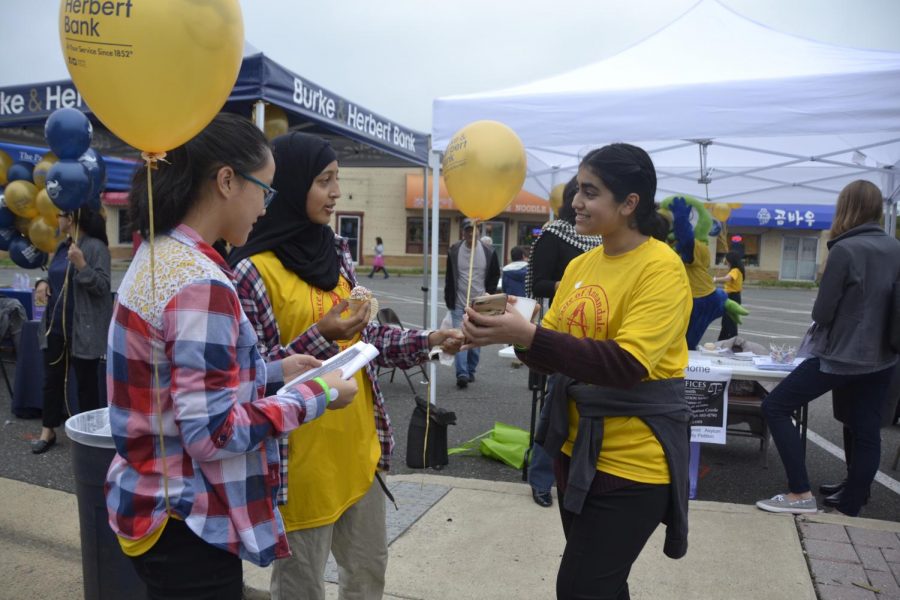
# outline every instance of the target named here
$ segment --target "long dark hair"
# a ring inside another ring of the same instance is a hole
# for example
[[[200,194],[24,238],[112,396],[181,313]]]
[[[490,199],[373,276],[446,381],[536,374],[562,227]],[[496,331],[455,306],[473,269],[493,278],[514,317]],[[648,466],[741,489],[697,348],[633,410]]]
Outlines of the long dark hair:
[[[575,212],[572,206],[573,201],[578,189],[577,178],[573,177],[569,182],[567,182],[563,190],[562,203],[559,210],[558,218],[567,222],[574,226],[575,222]]]
[[[159,161],[152,175],[154,210],[154,224],[156,233],[163,233],[172,229],[180,223],[199,196],[201,189],[220,168],[227,165],[240,172],[251,173],[264,167],[269,155],[269,145],[263,133],[246,118],[230,113],[220,113],[195,137],[167,154],[164,161]],[[138,231],[145,239],[149,237],[150,226],[146,167],[137,170],[133,178],[129,200],[128,216],[132,229]]]
[[[83,231],[87,235],[101,241],[105,246],[109,245],[106,229],[106,223],[104,218],[99,212],[83,206],[74,213],[73,218],[75,225]]]
[[[731,251],[726,254],[725,259],[727,261],[731,268],[737,268],[741,273],[742,277],[745,277],[745,268],[743,262],[742,256],[739,252]]]
[[[627,143],[614,143],[589,152],[580,163],[580,167],[587,167],[611,191],[616,202],[623,203],[629,194],[634,193],[639,196],[639,202],[633,214],[632,227],[638,229],[642,235],[652,236],[661,230],[663,217],[656,212],[654,200],[657,186],[657,178],[652,160],[642,148]]]

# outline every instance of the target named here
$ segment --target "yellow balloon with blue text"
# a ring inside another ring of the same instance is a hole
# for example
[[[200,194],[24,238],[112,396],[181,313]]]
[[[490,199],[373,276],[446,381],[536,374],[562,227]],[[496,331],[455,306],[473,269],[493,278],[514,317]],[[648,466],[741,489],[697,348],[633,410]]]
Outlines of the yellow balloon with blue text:
[[[199,133],[221,109],[234,86],[241,63],[244,38],[243,23],[239,0],[128,0],[120,2],[65,0],[60,2],[59,17],[60,42],[67,67],[75,85],[94,114],[111,132],[134,147],[147,152],[161,153],[179,146]]]
[[[38,189],[44,189],[46,182],[46,177],[49,170],[56,161],[55,156],[48,152],[35,166],[32,175],[32,180]]]
[[[8,169],[11,167],[14,161],[12,159],[8,154],[0,150],[0,186],[4,186],[8,183],[7,174]]]
[[[523,144],[518,136],[511,128],[497,121],[484,120],[470,123],[457,132],[450,141],[445,151],[442,163],[442,170],[447,189],[457,209],[470,218],[487,220],[503,212],[521,189],[526,175],[526,158]]]
[[[6,206],[16,215],[27,219],[31,219],[39,215],[36,204],[37,187],[30,182],[22,180],[16,180],[9,184],[5,189],[4,193]]]

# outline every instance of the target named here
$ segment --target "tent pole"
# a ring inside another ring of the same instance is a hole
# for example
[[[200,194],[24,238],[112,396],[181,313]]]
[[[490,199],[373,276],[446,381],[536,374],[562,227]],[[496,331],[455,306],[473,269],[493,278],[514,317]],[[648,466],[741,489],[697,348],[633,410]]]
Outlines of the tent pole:
[[[428,167],[423,165],[423,232],[422,236],[423,264],[423,278],[421,290],[423,293],[423,325],[428,325],[429,303],[429,246],[428,181]]]
[[[553,190],[557,184],[557,179],[559,171],[559,165],[555,165],[552,167],[551,178],[551,182],[550,189],[551,195]],[[553,222],[557,217],[553,210],[552,206],[550,206],[548,222]]]
[[[431,251],[431,268],[430,272],[431,280],[429,293],[431,297],[429,328],[437,329],[439,324],[437,295],[438,287],[438,235],[433,232],[439,232],[440,176],[442,153],[438,151],[432,150],[429,155],[432,174],[432,197],[431,216],[432,220]],[[430,395],[429,400],[432,404],[436,404],[436,382],[437,371],[435,362],[430,360],[429,365]]]
[[[254,111],[255,124],[260,131],[264,131],[265,119],[265,103],[261,100],[257,100],[254,105]]]
[[[887,171],[883,179],[884,183],[884,188],[883,193],[885,204],[885,231],[894,238],[896,234],[897,202],[895,191],[895,174],[893,170]]]

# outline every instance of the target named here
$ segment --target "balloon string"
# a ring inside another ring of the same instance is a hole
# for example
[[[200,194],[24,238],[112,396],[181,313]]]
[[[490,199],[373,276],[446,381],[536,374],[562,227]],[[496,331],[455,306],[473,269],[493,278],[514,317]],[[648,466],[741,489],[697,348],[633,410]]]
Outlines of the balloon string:
[[[474,220],[472,230],[472,244],[470,248],[470,257],[468,275],[467,291],[466,296],[466,302],[463,310],[469,306],[473,277],[474,257],[476,246],[477,221]]]
[[[151,291],[153,302],[157,301],[155,246],[154,202],[152,192],[152,172],[156,167],[156,162],[164,157],[165,153],[158,154],[152,153],[141,153],[147,165],[148,204],[149,218],[149,238],[151,278]],[[156,359],[156,345],[151,342],[151,360],[154,370],[154,392],[156,401],[158,416],[160,450],[162,457],[163,486],[166,515],[172,514],[169,500],[167,458],[165,447],[163,424],[163,412],[160,391],[159,365]]]
[[[428,466],[427,459],[427,455],[430,420],[430,409],[431,405],[430,398],[430,390],[431,384],[430,379],[426,379],[426,420],[423,447],[423,460],[422,477],[420,483],[420,490],[424,488],[425,478],[425,470]]]
[[[67,414],[73,415],[69,402],[68,391],[69,359],[68,346],[69,342],[67,330],[67,310],[68,294],[72,264],[67,257],[66,268],[62,288],[60,292],[61,297],[56,302],[62,301],[62,319],[63,345],[60,356],[49,363],[55,365],[62,361],[64,362],[64,385],[63,396]],[[80,208],[70,218],[70,233],[71,243],[78,244],[79,225]],[[48,338],[56,318],[55,309],[51,314],[47,329],[44,334]]]

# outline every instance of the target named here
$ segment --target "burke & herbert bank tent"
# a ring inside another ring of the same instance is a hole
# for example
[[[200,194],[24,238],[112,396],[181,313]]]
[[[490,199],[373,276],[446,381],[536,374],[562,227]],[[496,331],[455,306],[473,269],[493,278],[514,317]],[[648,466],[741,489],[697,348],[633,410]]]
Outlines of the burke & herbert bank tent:
[[[244,57],[236,84],[223,109],[250,116],[254,107],[259,107],[257,118],[262,121],[266,104],[276,105],[286,112],[291,127],[331,139],[343,166],[423,166],[427,164],[428,138],[426,134],[407,128],[294,73],[280,65],[250,45],[245,43]],[[0,138],[13,142],[35,146],[43,146],[43,123],[49,114],[60,107],[75,107],[91,115],[90,110],[69,79],[48,82],[5,86],[0,80]],[[120,154],[134,152],[103,129],[95,119],[95,148],[104,154]]]

